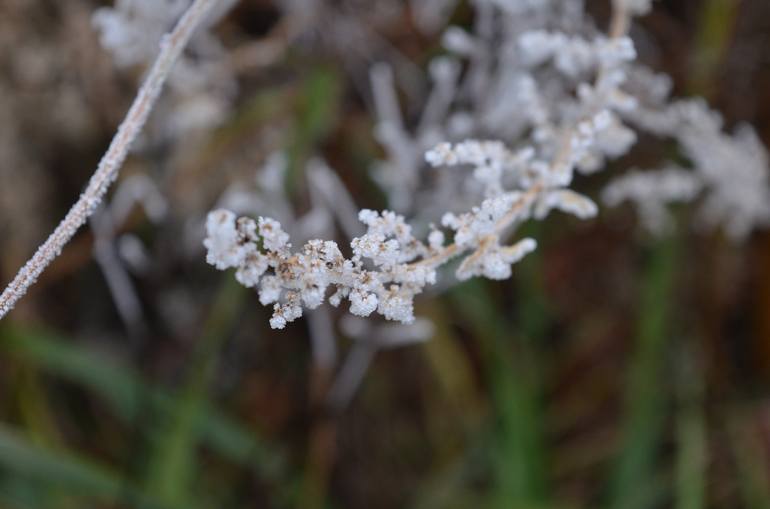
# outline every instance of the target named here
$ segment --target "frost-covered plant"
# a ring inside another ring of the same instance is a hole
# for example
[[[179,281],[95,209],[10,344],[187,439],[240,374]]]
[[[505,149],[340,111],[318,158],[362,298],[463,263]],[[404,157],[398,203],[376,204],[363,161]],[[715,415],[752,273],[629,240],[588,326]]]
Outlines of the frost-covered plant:
[[[526,238],[511,245],[501,245],[501,236],[530,217],[544,218],[554,207],[586,219],[596,214],[596,206],[590,199],[565,188],[561,172],[568,171],[560,165],[556,170],[544,164],[529,163],[530,151],[514,154],[498,143],[469,141],[454,146],[442,144],[425,156],[434,165],[475,164],[474,176],[486,186],[489,197],[468,212],[458,215],[447,213],[441,218],[442,227],[452,233],[453,243],[447,243],[442,229],[433,229],[425,242],[417,239],[403,217],[391,211],[377,212],[365,209],[359,213],[359,220],[367,227],[366,234],[352,239],[350,246],[353,256],[346,259],[334,241],[310,240],[299,252],[292,252],[288,235],[274,219],[262,217],[255,221],[220,208],[208,215],[206,230],[207,261],[220,269],[235,268],[237,280],[246,286],[259,288],[260,301],[264,304],[275,304],[271,327],[281,328],[302,315],[302,307],[314,309],[324,301],[328,290],[333,289],[330,301],[334,306],[348,298],[351,313],[364,317],[376,312],[388,319],[409,323],[414,320],[412,299],[428,285],[436,282],[436,269],[454,258],[466,255],[455,274],[461,280],[480,275],[493,279],[505,279],[511,276],[511,266],[535,248],[535,240]],[[580,153],[581,145],[577,141],[595,131],[598,120],[594,118],[580,125],[579,132],[570,143],[569,154]],[[515,182],[519,189],[504,190],[504,177]]]
[[[441,218],[442,227],[452,234],[453,241],[447,244],[444,230],[432,229],[426,243],[416,238],[404,217],[391,211],[379,213],[364,209],[359,214],[359,220],[367,226],[366,234],[351,240],[352,257],[346,259],[334,241],[311,240],[299,252],[292,252],[289,237],[275,220],[261,216],[257,222],[222,209],[212,212],[207,221],[207,261],[220,269],[236,268],[236,277],[243,285],[259,288],[261,303],[274,305],[271,327],[281,328],[302,315],[303,306],[312,309],[321,305],[330,289],[334,292],[329,299],[333,306],[348,298],[352,314],[367,316],[376,311],[388,319],[409,323],[414,320],[412,299],[428,285],[436,283],[436,269],[454,258],[464,257],[456,273],[459,280],[478,275],[503,280],[511,275],[511,266],[536,247],[535,240],[526,238],[509,245],[504,242],[506,233],[531,217],[543,219],[554,207],[587,219],[596,213],[596,207],[591,200],[568,189],[575,169],[590,154],[607,152],[606,146],[596,146],[592,141],[613,127],[612,101],[622,80],[618,71],[633,55],[629,39],[619,37],[600,47],[593,63],[597,76],[594,88],[606,94],[585,92],[582,116],[576,117],[570,127],[564,126],[558,149],[551,154],[529,148],[515,153],[508,150],[500,143],[468,141],[455,145],[441,144],[426,154],[425,159],[434,166],[473,165],[473,177],[482,185],[486,197],[481,204],[462,214],[447,213]]]
[[[646,223],[660,227],[665,221],[665,203],[692,199],[700,190],[708,190],[703,215],[712,223],[724,223],[730,233],[742,234],[767,216],[765,160],[761,146],[745,131],[734,137],[723,135],[718,118],[699,103],[668,103],[666,81],[634,62],[637,54],[627,32],[631,17],[648,12],[650,1],[615,0],[609,34],[598,33],[580,1],[478,0],[474,34],[452,26],[443,36],[445,48],[461,58],[443,55],[429,66],[434,86],[414,133],[405,127],[395,89],[394,74],[383,64],[371,70],[378,124],[375,133],[385,148],[387,159],[379,164],[375,174],[389,195],[395,211],[362,210],[358,215],[367,232],[350,240],[348,255],[332,240],[311,240],[296,250],[279,222],[264,215],[255,220],[219,208],[208,215],[206,243],[208,262],[220,269],[234,268],[237,279],[246,286],[258,288],[261,303],[273,306],[272,328],[281,328],[327,300],[335,307],[347,299],[351,313],[362,317],[377,313],[392,321],[413,322],[413,298],[438,280],[440,267],[457,258],[456,279],[462,280],[477,276],[503,280],[511,276],[513,265],[537,246],[533,238],[509,240],[524,221],[545,219],[554,208],[586,220],[598,212],[593,200],[571,189],[576,174],[590,174],[605,168],[606,161],[625,155],[637,139],[632,126],[677,139],[696,170],[686,173],[675,167],[656,173],[631,173],[608,187],[603,195],[610,204],[629,199],[641,204]],[[424,185],[425,163],[439,171],[432,185]],[[724,175],[736,161],[741,165],[736,182]],[[752,186],[750,199],[740,198]]]
[[[627,33],[631,18],[649,12],[650,0],[613,0],[613,16],[606,34],[598,30],[580,0],[474,0],[475,15],[472,31],[450,26],[441,37],[446,53],[429,64],[430,89],[414,128],[405,121],[396,89],[407,81],[384,62],[371,69],[377,136],[386,153],[373,172],[389,197],[390,211],[364,210],[357,214],[365,232],[359,233],[352,214],[339,218],[352,242],[343,247],[330,240],[303,240],[298,250],[289,242],[287,217],[272,218],[277,210],[257,211],[255,221],[223,209],[210,213],[207,222],[207,260],[220,269],[234,268],[239,282],[259,289],[261,300],[275,309],[270,325],[280,328],[328,299],[336,306],[346,299],[354,315],[380,314],[388,319],[411,323],[414,297],[439,281],[441,266],[456,261],[457,280],[478,276],[503,280],[511,275],[512,265],[536,247],[534,239],[516,238],[515,231],[525,220],[544,220],[554,208],[586,220],[597,213],[595,202],[572,189],[575,177],[605,169],[607,161],[624,156],[636,140],[635,128],[677,140],[688,163],[678,166],[666,162],[663,170],[630,173],[612,182],[602,194],[608,205],[630,200],[639,206],[645,225],[660,230],[666,226],[668,203],[703,198],[699,216],[703,225],[720,226],[737,239],[769,220],[766,152],[751,129],[743,126],[732,135],[723,134],[721,118],[699,101],[669,101],[669,80],[635,62],[636,51]],[[83,196],[61,224],[0,298],[0,316],[4,315],[99,204],[168,76],[178,97],[222,98],[209,89],[228,81],[228,69],[215,62],[222,50],[207,28],[234,4],[234,0],[118,0],[113,7],[99,10],[93,20],[120,67],[147,62],[159,43],[162,50],[126,120]],[[180,109],[169,118],[173,128],[217,121],[222,103]],[[281,6],[306,21],[332,11],[320,0],[285,0]],[[429,31],[452,10],[452,0],[435,0],[442,17],[418,21]],[[187,12],[170,36],[162,36],[182,12]],[[319,231],[316,238],[336,238],[334,231]],[[171,64],[181,57],[181,66],[169,77]],[[333,201],[313,210],[334,209]],[[431,9],[415,9],[417,19]],[[185,54],[187,39],[193,47]]]
[[[605,203],[610,206],[616,206],[625,201],[632,202],[637,209],[642,223],[646,229],[655,234],[663,233],[669,227],[671,222],[666,205],[677,202],[690,202],[701,189],[701,184],[692,172],[675,167],[652,171],[645,171],[633,170],[610,183],[603,191],[602,196]]]

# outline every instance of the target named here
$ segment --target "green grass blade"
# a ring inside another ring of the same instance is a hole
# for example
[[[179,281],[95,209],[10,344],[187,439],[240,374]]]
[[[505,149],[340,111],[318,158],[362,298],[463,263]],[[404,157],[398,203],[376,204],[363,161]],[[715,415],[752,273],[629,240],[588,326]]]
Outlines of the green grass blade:
[[[661,381],[664,370],[666,339],[669,334],[670,304],[678,255],[678,239],[672,237],[661,241],[653,248],[643,282],[638,318],[636,348],[632,356],[626,395],[625,417],[619,455],[611,480],[609,507],[616,509],[642,509],[651,507],[654,502],[652,487],[655,483],[655,462],[660,449],[667,392]],[[642,495],[649,492],[649,497]]]
[[[730,444],[737,468],[738,487],[743,506],[747,509],[765,509],[770,508],[770,487],[766,481],[770,476],[770,468],[764,455],[765,447],[761,439],[750,424],[749,413],[744,410],[730,409],[724,413],[730,417],[726,418]]]
[[[533,358],[527,354],[526,342],[511,332],[501,312],[486,290],[482,281],[474,280],[457,287],[451,294],[464,318],[471,324],[480,347],[495,411],[495,429],[493,449],[495,477],[495,490],[490,501],[491,507],[542,507],[546,501],[545,450],[542,434],[542,403],[540,389],[532,364]],[[511,354],[515,345],[521,348],[515,357]]]
[[[38,484],[38,489],[43,492],[50,488],[63,489],[80,499],[91,501],[122,501],[140,504],[146,507],[164,507],[149,498],[137,488],[107,468],[73,454],[49,450],[32,444],[19,433],[5,426],[0,426],[0,470],[11,475],[33,480]]]
[[[154,415],[168,416],[175,407],[175,399],[169,392],[146,383],[138,373],[108,355],[96,352],[91,348],[81,346],[62,336],[39,328],[21,327],[5,324],[0,330],[0,350],[14,358],[27,362],[47,373],[82,387],[99,397],[117,417],[127,422],[133,421],[144,412]],[[255,468],[259,475],[268,480],[278,480],[283,474],[284,465],[282,454],[259,441],[253,432],[209,406],[201,419],[202,440],[215,453],[230,461]]]
[[[175,405],[156,438],[156,448],[149,462],[147,482],[148,490],[161,500],[171,505],[193,506],[192,482],[199,471],[197,449],[202,436],[201,425],[208,406],[208,390],[215,371],[219,352],[229,334],[242,307],[245,289],[227,275],[221,288],[218,292],[203,330],[203,334],[195,352],[185,386]]]
[[[680,400],[676,418],[676,433],[677,445],[676,468],[676,509],[702,509],[705,505],[707,454],[707,445],[706,426],[703,405],[703,387],[702,374],[696,365],[697,359],[693,354],[691,349],[685,349],[678,362],[679,370],[677,383]]]

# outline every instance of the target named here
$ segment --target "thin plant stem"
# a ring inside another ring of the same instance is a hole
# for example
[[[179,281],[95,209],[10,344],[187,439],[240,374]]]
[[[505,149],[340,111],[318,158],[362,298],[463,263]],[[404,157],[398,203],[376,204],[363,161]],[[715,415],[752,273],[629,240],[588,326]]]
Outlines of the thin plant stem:
[[[178,22],[174,29],[162,39],[159,53],[125,118],[120,126],[107,151],[99,163],[85,190],[53,232],[18,273],[0,296],[0,320],[4,317],[24,295],[51,262],[57,258],[65,246],[80,228],[96,210],[110,186],[114,182],[134,140],[141,131],[173,67],[197,28],[219,0],[195,0]]]

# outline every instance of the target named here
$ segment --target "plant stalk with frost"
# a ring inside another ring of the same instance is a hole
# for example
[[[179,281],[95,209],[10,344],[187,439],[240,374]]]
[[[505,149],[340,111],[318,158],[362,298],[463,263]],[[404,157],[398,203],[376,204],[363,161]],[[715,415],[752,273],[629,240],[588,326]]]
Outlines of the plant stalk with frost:
[[[172,31],[161,41],[159,53],[124,120],[83,193],[49,237],[22,268],[0,296],[0,320],[6,315],[51,262],[58,256],[64,247],[79,229],[97,209],[108,189],[115,180],[133,142],[140,132],[159,96],[163,86],[177,60],[197,28],[216,5],[218,0],[195,0],[180,19]]]
[[[552,58],[575,45],[576,40],[543,33],[534,36],[549,40],[547,54],[520,41],[528,66],[552,65],[570,78],[595,74],[594,82],[583,81],[578,88],[578,101],[562,123],[541,121],[534,146],[511,152],[502,143],[470,140],[456,144],[441,143],[424,155],[431,167],[472,166],[472,177],[483,190],[484,201],[462,214],[446,213],[441,220],[442,227],[452,234],[453,241],[447,244],[445,231],[433,228],[426,243],[416,238],[403,216],[389,210],[379,213],[364,209],[358,219],[368,227],[365,234],[351,240],[352,257],[345,258],[335,241],[312,240],[293,253],[288,236],[274,219],[259,216],[258,222],[222,209],[211,212],[207,221],[207,261],[220,269],[236,268],[236,278],[246,286],[259,288],[260,302],[273,305],[272,327],[281,329],[302,315],[303,307],[313,309],[321,305],[330,292],[329,302],[336,306],[348,299],[351,313],[364,317],[376,312],[390,320],[412,323],[414,297],[436,281],[438,268],[454,259],[463,257],[455,274],[460,281],[478,275],[493,279],[505,279],[511,276],[511,266],[536,248],[535,240],[526,238],[508,245],[505,241],[515,228],[530,218],[543,219],[555,208],[584,219],[595,216],[598,208],[590,199],[569,189],[576,171],[593,172],[605,158],[623,154],[635,139],[620,123],[618,113],[635,105],[621,90],[625,66],[636,57],[633,45],[623,32],[628,22],[616,18],[629,16],[629,10],[617,10],[611,37],[597,36],[593,42],[584,44],[585,53],[558,61]]]
[[[448,213],[441,219],[442,226],[453,233],[454,242],[446,245],[444,232],[434,228],[425,243],[417,239],[403,217],[391,211],[377,212],[365,209],[359,213],[359,219],[367,228],[366,233],[351,240],[352,258],[345,258],[334,241],[310,240],[299,252],[292,252],[288,235],[274,219],[261,217],[256,221],[219,208],[209,214],[206,226],[207,261],[221,270],[235,268],[235,278],[246,287],[258,287],[261,304],[275,306],[270,326],[280,329],[301,316],[303,307],[313,309],[321,305],[330,289],[334,291],[329,300],[335,307],[348,298],[351,314],[368,316],[376,311],[387,319],[408,323],[413,322],[413,298],[436,280],[438,268],[455,258],[467,254],[456,271],[459,281],[480,275],[493,279],[505,279],[511,276],[511,266],[537,247],[533,239],[525,238],[511,245],[502,245],[501,240],[508,231],[531,217],[542,219],[554,208],[584,219],[595,216],[597,208],[590,199],[566,188],[571,180],[572,165],[578,160],[587,137],[595,135],[602,123],[601,114],[577,124],[574,135],[567,138],[566,147],[552,165],[532,160],[532,151],[510,152],[499,143],[468,141],[454,146],[442,144],[426,154],[426,159],[435,166],[474,165],[473,176],[486,185],[488,198],[468,212],[458,215]],[[520,189],[503,191],[503,177],[511,177]]]

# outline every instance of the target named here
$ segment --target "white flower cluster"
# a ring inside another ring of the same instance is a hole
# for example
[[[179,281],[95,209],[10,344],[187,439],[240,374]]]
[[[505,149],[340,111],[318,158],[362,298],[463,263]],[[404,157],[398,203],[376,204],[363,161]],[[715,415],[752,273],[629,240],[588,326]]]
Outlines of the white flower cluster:
[[[499,280],[511,277],[511,266],[536,248],[536,241],[527,237],[511,245],[501,245],[501,238],[508,230],[533,216],[542,219],[553,209],[559,209],[582,218],[593,217],[598,209],[590,199],[558,185],[558,181],[544,177],[550,170],[542,168],[543,176],[532,170],[538,167],[530,149],[514,153],[498,143],[467,141],[456,145],[441,144],[425,155],[435,166],[471,165],[474,169],[473,176],[487,185],[490,196],[468,212],[461,214],[445,213],[441,225],[452,233],[453,242],[447,245],[444,231],[432,229],[425,244],[416,238],[403,216],[391,211],[377,212],[365,209],[358,213],[359,220],[366,226],[366,232],[351,241],[352,258],[345,258],[334,241],[309,240],[299,252],[292,252],[288,235],[274,219],[262,217],[255,221],[220,208],[210,213],[206,225],[207,262],[220,269],[236,268],[235,278],[245,286],[258,288],[261,304],[275,306],[270,326],[280,329],[301,316],[304,308],[314,309],[321,305],[330,292],[329,302],[335,307],[348,298],[351,314],[368,317],[375,311],[389,320],[410,323],[414,320],[413,300],[426,286],[436,283],[438,267],[457,257],[466,255],[455,272],[459,281],[478,276]],[[518,189],[504,191],[507,182],[513,182]],[[574,144],[569,144],[567,152],[573,152]]]
[[[291,253],[289,238],[277,221],[262,217],[256,221],[244,217],[237,219],[232,212],[221,209],[210,213],[207,220],[207,237],[204,244],[208,250],[207,261],[220,269],[235,268],[238,281],[249,287],[258,287],[260,302],[265,305],[274,304],[274,314],[270,321],[271,327],[281,329],[302,315],[303,307],[314,309],[322,304],[330,288],[335,289],[329,300],[335,307],[348,298],[351,313],[365,317],[376,311],[387,319],[410,323],[413,319],[413,298],[426,284],[435,283],[435,267],[429,263],[410,263],[418,257],[427,255],[430,250],[414,238],[401,217],[391,212],[380,214],[365,209],[359,217],[368,227],[367,233],[352,240],[351,245],[354,255],[349,259],[345,259],[334,241],[310,240],[298,253]]]

